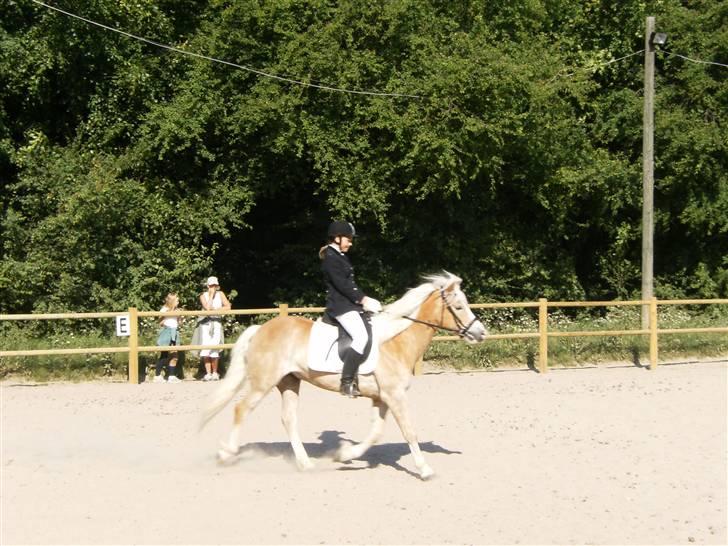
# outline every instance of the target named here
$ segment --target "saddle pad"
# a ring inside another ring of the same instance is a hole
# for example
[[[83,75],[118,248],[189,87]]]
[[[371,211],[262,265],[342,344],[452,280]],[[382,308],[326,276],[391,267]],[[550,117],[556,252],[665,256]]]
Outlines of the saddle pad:
[[[338,328],[318,320],[313,323],[309,338],[308,353],[308,366],[311,370],[334,373],[342,373],[343,363],[338,354]],[[379,354],[379,346],[374,340],[368,358],[359,367],[358,374],[365,375],[373,373]]]

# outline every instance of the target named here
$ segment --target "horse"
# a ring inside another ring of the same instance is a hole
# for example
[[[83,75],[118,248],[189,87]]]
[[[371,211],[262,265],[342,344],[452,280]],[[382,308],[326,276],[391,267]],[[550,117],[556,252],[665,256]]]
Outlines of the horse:
[[[434,475],[433,469],[426,463],[410,420],[406,393],[416,365],[422,358],[438,329],[454,332],[467,343],[478,343],[485,339],[487,330],[470,309],[466,296],[460,288],[462,279],[445,271],[440,274],[424,276],[422,284],[407,291],[403,297],[385,307],[372,321],[375,342],[379,343],[379,358],[373,374],[359,376],[360,395],[372,399],[372,418],[370,432],[360,444],[341,444],[334,459],[338,462],[347,462],[362,456],[380,437],[387,413],[391,411],[409,447],[420,478],[425,480]],[[241,397],[234,407],[234,424],[227,441],[222,442],[216,458],[222,464],[231,462],[241,451],[239,440],[243,420],[275,386],[282,395],[282,421],[289,437],[298,468],[304,470],[314,467],[299,436],[297,421],[297,406],[301,380],[338,394],[340,374],[314,371],[307,367],[308,338],[314,321],[294,316],[279,316],[264,323],[247,328],[233,346],[227,374],[211,397],[201,416],[200,429],[225,406],[240,391]]]

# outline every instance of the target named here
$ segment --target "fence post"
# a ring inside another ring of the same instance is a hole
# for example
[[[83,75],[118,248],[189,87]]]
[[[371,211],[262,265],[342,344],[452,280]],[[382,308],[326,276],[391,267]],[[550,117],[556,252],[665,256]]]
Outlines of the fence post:
[[[657,331],[658,327],[657,322],[657,299],[653,296],[650,301],[649,309],[650,343],[650,363],[649,370],[656,370],[658,363],[658,340]]]
[[[129,350],[128,363],[129,368],[128,371],[129,383],[134,384],[139,384],[139,371],[138,348],[138,309],[132,306],[128,311],[130,321],[129,330],[129,339],[128,346]]]
[[[540,298],[539,301],[539,373],[546,373],[548,368],[548,336],[547,332],[548,320],[547,298]]]
[[[284,303],[285,304],[279,304],[279,316],[288,316],[288,311],[289,305]]]

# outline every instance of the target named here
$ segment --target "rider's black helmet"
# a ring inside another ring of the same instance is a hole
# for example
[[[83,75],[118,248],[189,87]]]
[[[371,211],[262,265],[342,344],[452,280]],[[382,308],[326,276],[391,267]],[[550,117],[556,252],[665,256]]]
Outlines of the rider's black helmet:
[[[343,221],[334,221],[329,225],[328,232],[328,238],[331,240],[338,236],[345,236],[352,239],[356,236],[356,232],[354,227],[351,223]]]

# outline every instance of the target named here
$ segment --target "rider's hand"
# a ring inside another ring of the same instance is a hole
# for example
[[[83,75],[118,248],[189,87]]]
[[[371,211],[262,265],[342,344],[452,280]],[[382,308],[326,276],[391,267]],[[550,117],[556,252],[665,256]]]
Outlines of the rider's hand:
[[[381,303],[377,300],[373,298],[366,296],[368,297],[364,297],[361,303],[365,311],[373,313],[378,313],[382,311],[382,307]]]

